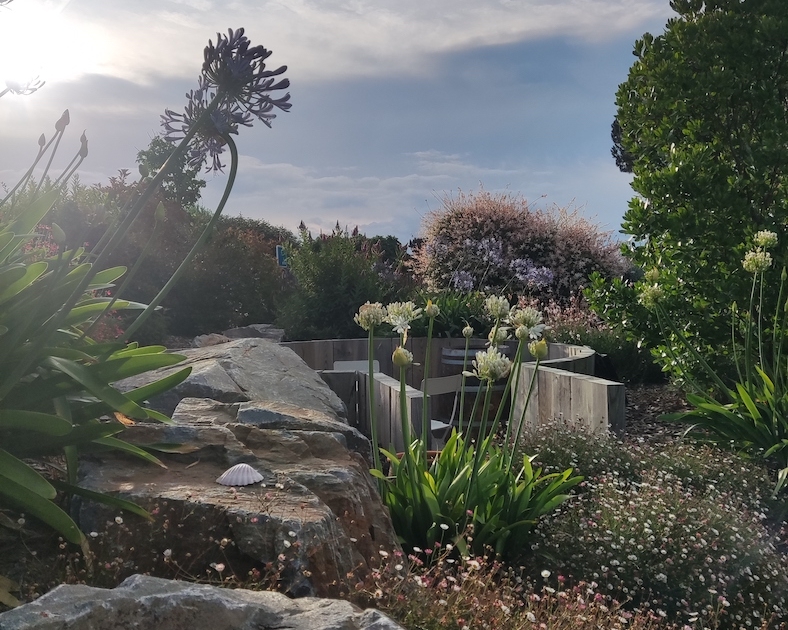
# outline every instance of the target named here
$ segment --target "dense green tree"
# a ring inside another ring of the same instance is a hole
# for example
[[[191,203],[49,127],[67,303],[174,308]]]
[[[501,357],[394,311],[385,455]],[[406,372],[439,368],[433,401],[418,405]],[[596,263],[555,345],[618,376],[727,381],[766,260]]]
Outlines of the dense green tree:
[[[730,339],[730,305],[748,303],[752,277],[743,270],[741,262],[757,230],[775,231],[780,239],[772,271],[775,284],[786,258],[788,208],[788,4],[782,0],[674,0],[671,5],[678,15],[668,21],[664,33],[656,37],[647,33],[634,45],[635,62],[617,92],[617,118],[621,132],[621,149],[632,157],[634,196],[624,217],[623,231],[632,237],[626,252],[634,263],[660,284],[664,305],[677,324],[720,365],[722,349]],[[635,335],[651,342],[662,362],[674,371],[679,369],[658,340],[662,336],[649,312],[637,303],[636,287],[623,282],[611,284],[597,280],[591,302],[611,320],[624,321]]]
[[[164,198],[175,202],[185,208],[196,204],[200,197],[200,191],[207,183],[203,180],[198,178],[199,168],[189,167],[187,163],[188,155],[184,153],[179,160],[177,166],[163,181],[161,187]],[[154,136],[147,149],[138,152],[136,160],[143,173],[155,174],[164,163],[174,149],[174,144],[161,136]]]

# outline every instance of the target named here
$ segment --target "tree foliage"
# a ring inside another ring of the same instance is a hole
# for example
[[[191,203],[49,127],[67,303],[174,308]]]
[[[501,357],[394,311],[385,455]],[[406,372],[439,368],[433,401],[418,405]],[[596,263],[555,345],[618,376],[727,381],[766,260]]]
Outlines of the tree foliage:
[[[616,100],[622,150],[632,156],[634,196],[624,217],[623,231],[632,237],[626,253],[635,264],[658,281],[664,295],[663,306],[703,351],[717,355],[730,338],[729,305],[748,302],[751,280],[740,264],[753,235],[761,229],[777,232],[780,245],[774,254],[775,279],[785,262],[788,207],[788,3],[772,0],[722,1],[676,0],[670,4],[679,15],[668,21],[664,34],[655,37],[647,33],[634,44],[635,61],[625,82],[619,86]],[[624,321],[634,335],[651,341],[664,365],[679,374],[682,357],[676,362],[658,341],[662,337],[649,313],[637,303],[636,288],[623,282],[610,284],[597,279],[590,297],[596,309],[615,321]]]
[[[196,204],[200,197],[200,191],[207,183],[203,180],[198,178],[199,167],[190,167],[187,163],[188,155],[183,153],[177,161],[176,167],[163,181],[160,188],[165,199],[176,202],[185,208]],[[147,149],[138,152],[136,160],[143,174],[153,174],[158,171],[172,152],[175,145],[161,136],[154,136]]]

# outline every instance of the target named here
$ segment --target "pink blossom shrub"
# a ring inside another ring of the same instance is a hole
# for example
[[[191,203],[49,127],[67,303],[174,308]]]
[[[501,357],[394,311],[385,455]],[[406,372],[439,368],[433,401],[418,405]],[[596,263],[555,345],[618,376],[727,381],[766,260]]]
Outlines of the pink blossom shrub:
[[[465,193],[444,197],[441,208],[428,214],[424,221],[422,242],[415,252],[414,270],[430,289],[478,290],[567,300],[586,286],[590,274],[596,270],[606,278],[620,275],[628,268],[611,233],[601,231],[597,225],[573,211],[557,207],[546,210],[533,209],[523,197],[509,193],[491,193],[482,189],[477,192]]]

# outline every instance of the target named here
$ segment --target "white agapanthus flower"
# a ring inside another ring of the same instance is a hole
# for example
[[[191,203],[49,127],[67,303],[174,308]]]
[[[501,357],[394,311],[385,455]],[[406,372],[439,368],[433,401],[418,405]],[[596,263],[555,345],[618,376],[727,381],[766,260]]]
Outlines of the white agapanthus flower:
[[[747,252],[742,263],[743,267],[747,272],[755,274],[764,272],[772,265],[772,257],[769,252],[758,250]]]
[[[485,350],[477,352],[476,359],[472,361],[474,368],[473,372],[463,372],[464,375],[478,378],[480,380],[484,380],[492,382],[504,378],[508,375],[511,368],[511,361],[493,346]]]
[[[767,249],[776,245],[778,238],[775,232],[767,230],[762,230],[755,233],[753,241],[756,247]]]
[[[406,302],[394,302],[388,305],[386,312],[386,316],[385,321],[392,325],[395,331],[400,334],[406,334],[410,327],[411,322],[421,317],[422,309],[417,307],[411,300]]]
[[[484,308],[488,315],[495,321],[501,320],[507,317],[510,309],[510,305],[508,301],[505,297],[492,295],[485,300]]]
[[[383,323],[386,317],[386,310],[380,302],[373,303],[367,302],[359,308],[359,312],[354,317],[354,321],[366,331],[373,329]]]
[[[532,307],[527,307],[521,308],[512,308],[508,315],[508,321],[516,330],[524,328],[528,330],[528,336],[532,339],[539,339],[548,327],[543,322],[543,316],[540,311]]]

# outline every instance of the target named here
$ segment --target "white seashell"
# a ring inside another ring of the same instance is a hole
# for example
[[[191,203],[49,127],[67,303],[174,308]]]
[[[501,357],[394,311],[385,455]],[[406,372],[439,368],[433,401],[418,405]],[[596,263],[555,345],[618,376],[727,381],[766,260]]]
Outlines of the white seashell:
[[[240,463],[226,470],[221,476],[216,479],[217,483],[228,486],[245,486],[257,483],[263,480],[263,476],[252,467],[245,463]]]

